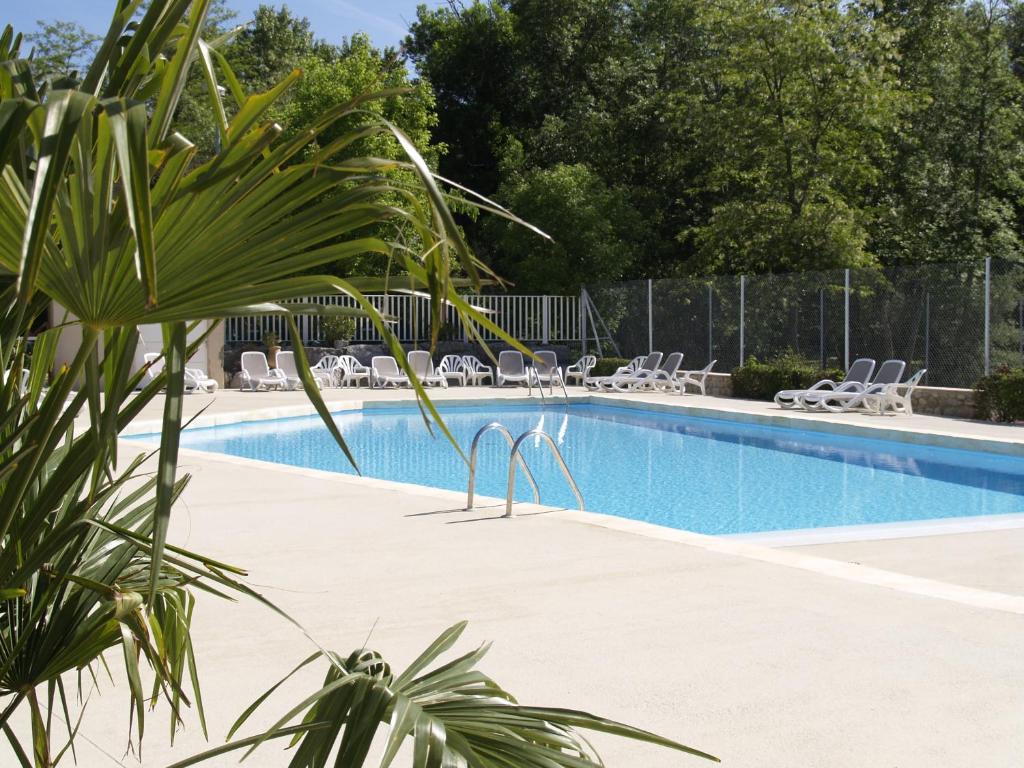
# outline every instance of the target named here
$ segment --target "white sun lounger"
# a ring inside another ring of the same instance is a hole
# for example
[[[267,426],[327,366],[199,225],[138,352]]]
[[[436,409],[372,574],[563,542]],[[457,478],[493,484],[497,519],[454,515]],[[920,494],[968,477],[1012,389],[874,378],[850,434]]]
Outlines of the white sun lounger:
[[[558,364],[557,357],[553,351],[548,350],[534,351],[535,359],[533,365],[535,373],[535,381],[543,384],[564,386],[564,381],[561,369]]]
[[[610,383],[611,388],[620,391],[632,391],[656,389],[675,389],[674,381],[682,362],[683,352],[673,352],[666,357],[663,363],[654,369],[642,368],[631,375],[626,375],[613,378]]]
[[[24,367],[21,371],[19,386],[19,396],[24,396],[28,390],[28,386],[31,374],[30,369]],[[0,385],[5,385],[10,374],[10,369],[0,370]]]
[[[658,369],[663,357],[662,353],[655,351],[645,357],[639,367],[631,371],[625,371],[632,365],[619,368],[612,376],[596,377],[584,381],[590,387],[610,391],[616,389],[615,382],[633,380],[644,371],[652,372]]]
[[[498,387],[503,386],[507,383],[518,384],[528,384],[528,374],[522,353],[516,350],[506,350],[499,353],[495,382]]]
[[[597,360],[596,356],[592,355],[584,355],[575,363],[566,367],[564,373],[565,383],[569,384],[578,379],[581,386],[588,377],[591,371],[596,364]]]
[[[297,389],[303,386],[297,368],[293,351],[280,351],[277,356],[278,369],[283,372],[287,380],[289,389]],[[322,369],[310,368],[319,389],[329,386],[332,380],[330,373]]]
[[[613,374],[609,375],[595,376],[585,376],[583,379],[583,385],[588,388],[599,389],[599,383],[610,378],[612,376],[620,376],[634,373],[642,366],[647,357],[646,355],[641,355],[633,358],[627,365],[618,367]]]
[[[255,351],[242,352],[241,361],[242,389],[253,391],[273,389],[287,389],[287,380],[283,372],[278,369],[270,369],[266,356],[263,352]]]
[[[448,388],[448,382],[446,377],[435,372],[431,357],[430,352],[422,350],[408,352],[407,358],[412,372],[421,383],[427,386],[440,386],[444,388]]]
[[[861,358],[854,361],[842,382],[838,383],[828,379],[821,380],[809,388],[801,390],[783,390],[775,394],[774,402],[783,409],[800,408],[802,396],[823,390],[839,392],[854,391],[863,391],[870,380],[876,364],[875,360],[867,358]],[[810,402],[818,402],[812,398]]]
[[[708,376],[711,372],[717,360],[712,360],[709,364],[699,371],[681,371],[677,373],[675,381],[676,387],[676,392],[681,395],[686,394],[686,385],[692,385],[698,388],[701,395],[706,395],[706,381]]]
[[[822,409],[832,412],[843,412],[852,410],[863,409],[868,401],[864,400],[865,395],[882,393],[886,386],[899,383],[905,369],[905,361],[892,359],[884,361],[871,383],[865,386],[845,391],[838,391],[825,389],[803,395],[799,399],[801,406],[809,410]]]
[[[372,377],[372,386],[382,388],[391,387],[412,386],[409,377],[401,371],[394,357],[390,356],[374,356],[371,361]]]
[[[199,392],[210,393],[215,392],[218,387],[218,382],[210,377],[200,369],[186,366],[184,374],[184,392],[189,393]],[[159,353],[145,353],[144,358],[147,367],[145,373],[151,382],[164,371],[164,356]]]
[[[482,385],[486,379],[490,379],[491,383],[494,384],[494,371],[492,367],[485,364],[476,356],[467,354],[462,356],[462,360],[464,365],[463,371],[465,372],[467,384],[476,385]]]

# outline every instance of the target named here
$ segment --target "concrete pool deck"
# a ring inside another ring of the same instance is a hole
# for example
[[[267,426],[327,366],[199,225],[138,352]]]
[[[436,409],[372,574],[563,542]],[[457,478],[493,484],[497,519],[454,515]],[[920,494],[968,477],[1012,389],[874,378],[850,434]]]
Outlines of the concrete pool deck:
[[[727,766],[932,767],[939,766],[1017,767],[1024,752],[1024,615],[849,577],[847,573],[871,570],[1015,598],[1024,594],[1024,528],[770,549],[748,545],[767,554],[759,559],[736,548],[706,546],[682,532],[660,538],[626,526],[608,526],[576,513],[539,513],[501,521],[499,508],[461,512],[462,494],[185,452],[180,464],[195,477],[172,521],[173,542],[249,568],[250,582],[297,618],[323,645],[346,653],[367,641],[398,666],[408,662],[445,626],[469,618],[466,646],[492,638],[496,644],[482,667],[524,702],[578,707],[636,724],[717,754]],[[216,743],[240,711],[310,651],[303,635],[259,606],[201,599],[195,620],[212,743]],[[81,765],[140,765],[123,754],[128,712],[123,698],[108,691],[85,715]],[[982,439],[1009,446],[1021,441],[1017,428],[928,417],[896,418],[841,416],[854,427]],[[309,412],[303,393],[224,393],[186,398],[187,417],[209,404],[203,418],[226,421],[252,410],[283,416]],[[615,740],[597,739],[609,766],[663,767],[704,764],[696,759]],[[163,765],[203,747],[194,721],[170,752],[161,718],[148,728],[142,765]],[[770,418],[780,413],[767,403],[636,394],[621,398],[725,410]],[[409,400],[410,393],[363,390],[325,392],[332,405]],[[522,397],[522,392],[484,388],[435,392],[438,401]],[[244,764],[269,767],[284,764],[277,747],[267,744]],[[791,566],[789,556],[835,564],[833,570]],[[266,711],[276,716],[300,698],[292,692]],[[156,402],[140,416],[139,427],[161,414]]]

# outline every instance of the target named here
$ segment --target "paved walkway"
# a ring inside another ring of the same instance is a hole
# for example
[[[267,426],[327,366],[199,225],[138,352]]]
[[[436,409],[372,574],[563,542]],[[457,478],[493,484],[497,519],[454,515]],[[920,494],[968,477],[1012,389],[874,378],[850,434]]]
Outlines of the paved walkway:
[[[466,617],[471,623],[465,642],[496,641],[483,668],[526,702],[579,707],[641,725],[720,755],[726,765],[755,767],[902,768],[973,765],[989,768],[1019,768],[1024,750],[1024,615],[911,592],[784,563],[791,553],[822,555],[855,572],[854,562],[976,588],[1020,594],[1021,537],[1018,531],[800,547],[781,552],[779,562],[683,540],[666,540],[556,512],[496,520],[499,511],[460,513],[461,494],[409,487],[187,452],[181,465],[195,476],[171,525],[174,542],[250,568],[252,582],[296,617],[321,643],[345,653],[367,641],[401,667],[444,627]],[[212,737],[219,739],[238,712],[308,652],[309,644],[298,632],[257,605],[201,600],[196,626]],[[91,705],[81,731],[124,765],[140,764],[122,756],[128,717],[123,698],[109,691]],[[668,752],[599,738],[609,766],[648,768],[703,764]],[[303,409],[302,394],[242,394],[219,393],[205,416],[218,419],[250,408]],[[201,747],[194,721],[170,753],[165,728],[149,725],[143,765],[159,766]],[[1013,442],[1013,428],[917,417],[903,421],[926,434],[936,428]],[[692,404],[774,416],[766,405],[688,397]],[[255,754],[246,765],[278,767],[285,762],[272,745]],[[438,400],[516,395],[484,389],[438,393]],[[94,748],[83,747],[81,765],[117,765]],[[329,399],[340,403],[367,398],[365,391],[330,391]],[[294,686],[267,715],[278,715],[299,697]],[[191,414],[212,399],[196,395],[186,401]],[[853,425],[881,423],[877,417],[849,417]],[[405,399],[409,393],[379,393],[375,399]],[[157,403],[141,419],[159,416]]]

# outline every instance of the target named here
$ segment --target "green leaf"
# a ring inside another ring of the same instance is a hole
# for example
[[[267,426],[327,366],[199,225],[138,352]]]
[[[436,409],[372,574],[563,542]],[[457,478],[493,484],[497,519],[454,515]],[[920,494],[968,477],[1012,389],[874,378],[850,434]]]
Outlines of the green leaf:
[[[165,354],[166,392],[157,475],[157,490],[153,539],[153,566],[150,584],[149,602],[151,606],[156,595],[160,564],[163,556],[174,493],[174,487],[183,408],[185,355],[187,340],[185,323],[175,323],[166,328],[165,337],[166,341]]]
[[[157,269],[150,194],[147,128],[148,118],[146,105],[141,103],[128,106],[122,100],[105,104],[116,149],[123,187],[128,191],[127,208],[129,221],[136,243],[135,258],[137,278],[141,281],[149,307],[157,304]]]

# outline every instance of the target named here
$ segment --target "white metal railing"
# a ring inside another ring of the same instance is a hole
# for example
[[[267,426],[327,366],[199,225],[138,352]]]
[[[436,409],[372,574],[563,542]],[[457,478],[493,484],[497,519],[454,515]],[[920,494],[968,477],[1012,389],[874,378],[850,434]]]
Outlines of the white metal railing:
[[[489,319],[514,338],[524,342],[559,343],[580,341],[579,296],[502,295],[465,295],[465,300],[487,311]],[[391,328],[402,343],[413,343],[430,338],[430,304],[428,298],[404,294],[374,294],[366,297],[378,311],[393,318]],[[225,341],[239,343],[260,343],[267,332],[273,332],[281,340],[290,340],[288,324],[282,316],[229,317],[225,322]],[[304,343],[323,342],[330,344],[334,340],[324,338],[321,328],[321,317],[317,315],[299,315],[296,320]],[[369,318],[355,318],[354,343],[378,343],[383,339]],[[299,299],[297,303],[316,303],[325,305],[357,307],[355,300],[347,296],[318,296]],[[467,340],[469,335],[458,321],[454,309],[446,308],[449,332],[441,337]],[[479,326],[475,329],[488,341],[498,338],[490,331]]]

